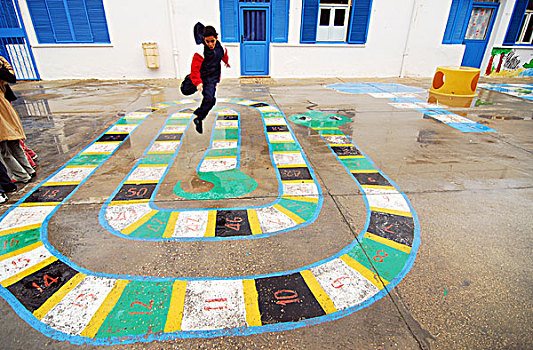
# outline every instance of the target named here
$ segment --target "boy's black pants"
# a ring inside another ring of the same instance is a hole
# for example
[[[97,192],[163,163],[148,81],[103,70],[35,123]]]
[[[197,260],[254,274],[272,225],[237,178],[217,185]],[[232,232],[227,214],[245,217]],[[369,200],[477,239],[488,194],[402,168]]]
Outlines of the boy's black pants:
[[[203,84],[203,88],[202,93],[203,97],[202,101],[200,105],[193,113],[201,120],[205,119],[210,110],[212,109],[216,102],[215,94],[216,92],[216,83],[207,82]],[[185,96],[194,94],[197,90],[197,88],[192,82],[188,74],[185,79],[181,85],[181,91]]]

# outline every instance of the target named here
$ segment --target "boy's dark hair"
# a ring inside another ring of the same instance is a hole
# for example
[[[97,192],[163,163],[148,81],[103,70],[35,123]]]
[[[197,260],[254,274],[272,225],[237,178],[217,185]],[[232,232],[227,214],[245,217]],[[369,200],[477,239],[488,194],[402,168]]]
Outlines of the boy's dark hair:
[[[207,37],[212,36],[216,38],[218,37],[218,35],[215,28],[212,26],[206,26],[203,31],[203,34],[204,38]]]

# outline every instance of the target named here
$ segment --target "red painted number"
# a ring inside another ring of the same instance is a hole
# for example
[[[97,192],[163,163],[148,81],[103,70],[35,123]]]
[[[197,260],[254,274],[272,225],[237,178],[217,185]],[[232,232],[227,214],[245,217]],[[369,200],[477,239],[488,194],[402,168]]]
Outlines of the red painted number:
[[[43,197],[53,198],[54,197],[59,193],[59,190],[57,189],[55,190],[46,190],[46,191],[43,195]]]
[[[147,225],[147,228],[155,232],[158,232],[162,226],[160,226],[165,224],[156,218],[154,218],[150,220],[150,223],[152,224]]]
[[[45,276],[44,274],[44,279],[45,287],[47,287],[52,284],[57,282],[59,279],[59,277],[53,278],[49,276],[46,274]]]
[[[129,189],[128,190],[126,193],[126,197],[141,197],[147,194],[147,190],[146,188],[142,188],[138,189],[134,187],[133,187]]]
[[[217,306],[205,306],[204,309],[205,310],[207,311],[221,309],[227,309],[227,305],[221,305]],[[222,303],[227,303],[227,299],[225,298],[218,298],[214,299],[208,299],[204,301],[207,303],[213,303],[217,302]]]
[[[154,301],[152,298],[149,305],[147,305],[139,301],[135,301],[130,304],[130,307],[132,307],[136,304],[140,305],[150,310],[151,310],[153,306]],[[131,315],[140,314],[146,314],[151,315],[151,311],[145,311],[143,312],[130,312]]]
[[[234,219],[230,219],[226,218],[226,222],[225,226],[232,229],[236,231],[239,231],[240,229],[240,223],[244,220],[240,217],[235,217]]]
[[[335,281],[334,281],[331,283],[332,287],[336,288],[336,289],[340,288],[344,286],[344,282],[343,284],[342,280],[347,279],[348,279],[349,281],[350,277],[345,276],[337,278]]]
[[[379,250],[376,252],[376,256],[373,257],[373,260],[379,263],[381,263],[385,260],[383,258],[388,256],[388,255],[385,251],[381,250]]]
[[[19,243],[19,241],[14,238],[12,238],[11,241],[7,240],[4,243],[4,248],[2,249],[6,249],[8,248],[8,244],[9,242],[9,247],[14,247],[18,245]]]
[[[93,294],[84,294],[82,293],[77,296],[74,302],[73,302],[70,304],[76,306],[81,307],[87,309],[88,307],[89,306],[85,305],[79,303],[84,302],[86,301],[85,300],[90,297],[94,302],[96,300],[96,296]],[[86,303],[88,303],[91,301],[87,301]]]
[[[277,300],[276,299],[275,303],[280,305],[284,305],[284,306],[290,303],[298,302],[300,301],[298,298],[298,294],[296,291],[290,290],[280,290],[276,292],[275,291],[274,296]]]

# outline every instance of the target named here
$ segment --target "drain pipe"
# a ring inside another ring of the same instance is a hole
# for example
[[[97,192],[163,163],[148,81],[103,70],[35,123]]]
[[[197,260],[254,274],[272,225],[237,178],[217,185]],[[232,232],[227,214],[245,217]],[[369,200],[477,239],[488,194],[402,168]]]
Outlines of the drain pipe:
[[[402,56],[400,72],[400,78],[404,78],[405,72],[405,64],[406,56],[408,56],[408,53],[409,45],[413,23],[415,20],[417,10],[418,0],[413,0],[413,4],[411,12],[410,20],[406,38],[403,55]]]
[[[169,21],[170,25],[172,48],[172,52],[175,74],[175,79],[181,79],[181,76],[179,66],[179,58],[177,42],[175,33],[174,16],[174,10],[172,2],[174,0],[167,0],[167,5]]]

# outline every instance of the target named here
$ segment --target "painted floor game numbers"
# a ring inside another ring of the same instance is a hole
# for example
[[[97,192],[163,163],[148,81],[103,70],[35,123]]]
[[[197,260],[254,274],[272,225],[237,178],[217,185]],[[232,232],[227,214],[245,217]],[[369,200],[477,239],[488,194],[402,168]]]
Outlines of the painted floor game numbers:
[[[219,99],[219,102],[234,103],[258,109],[261,114],[272,163],[277,171],[279,193],[277,199],[271,203],[260,207],[181,210],[159,208],[154,201],[160,183],[168,172],[179,152],[181,135],[185,132],[193,116],[191,112],[178,112],[171,115],[148,149],[104,205],[100,213],[100,223],[112,233],[131,239],[148,240],[210,240],[252,238],[260,238],[300,228],[315,221],[322,207],[323,197],[317,181],[298,142],[294,137],[284,116],[279,109],[267,104],[253,101],[229,99]],[[216,185],[210,192],[195,194],[185,192],[177,182],[173,193],[191,200],[234,198],[248,193],[257,187],[257,183],[238,169],[240,162],[240,133],[239,114],[230,108],[218,112],[210,145],[197,169],[200,178]]]
[[[405,86],[400,84],[376,83],[340,83],[326,86],[328,88],[336,90],[340,92],[348,93],[361,94],[365,93],[377,98],[387,98],[393,100],[389,104],[395,108],[404,109],[412,109],[422,114],[425,118],[437,121],[447,125],[465,133],[476,132],[497,132],[497,130],[491,128],[449,111],[437,105],[430,104],[417,98],[414,94],[427,91],[414,87]]]
[[[190,100],[156,105],[151,108],[127,114],[95,141],[14,205],[0,219],[0,284],[0,294],[27,323],[49,337],[78,344],[110,345],[178,338],[242,335],[285,330],[337,319],[352,313],[380,299],[404,277],[412,266],[420,241],[420,229],[416,215],[407,198],[350,140],[338,127],[351,121],[344,117],[313,112],[291,117],[294,122],[311,128],[319,133],[339,162],[362,190],[368,214],[367,223],[359,237],[335,255],[299,269],[266,275],[229,278],[163,278],[106,274],[86,270],[76,265],[52,246],[47,239],[48,222],[57,209],[120,145],[152,112]],[[243,100],[239,102],[268,111],[262,111],[266,125],[282,125],[284,119],[278,110],[263,103]],[[295,148],[295,142],[289,142],[289,135],[272,135],[267,131],[272,147],[274,157],[279,149],[286,151],[285,143]],[[307,163],[284,162],[277,159],[275,164],[289,170],[283,176],[288,179],[302,175],[291,168]],[[291,196],[282,200],[295,201],[304,194],[287,192]]]
[[[485,84],[479,84],[480,87],[487,90],[500,92],[506,94],[517,97],[521,98],[528,101],[533,101],[533,84],[498,84],[489,83]]]

